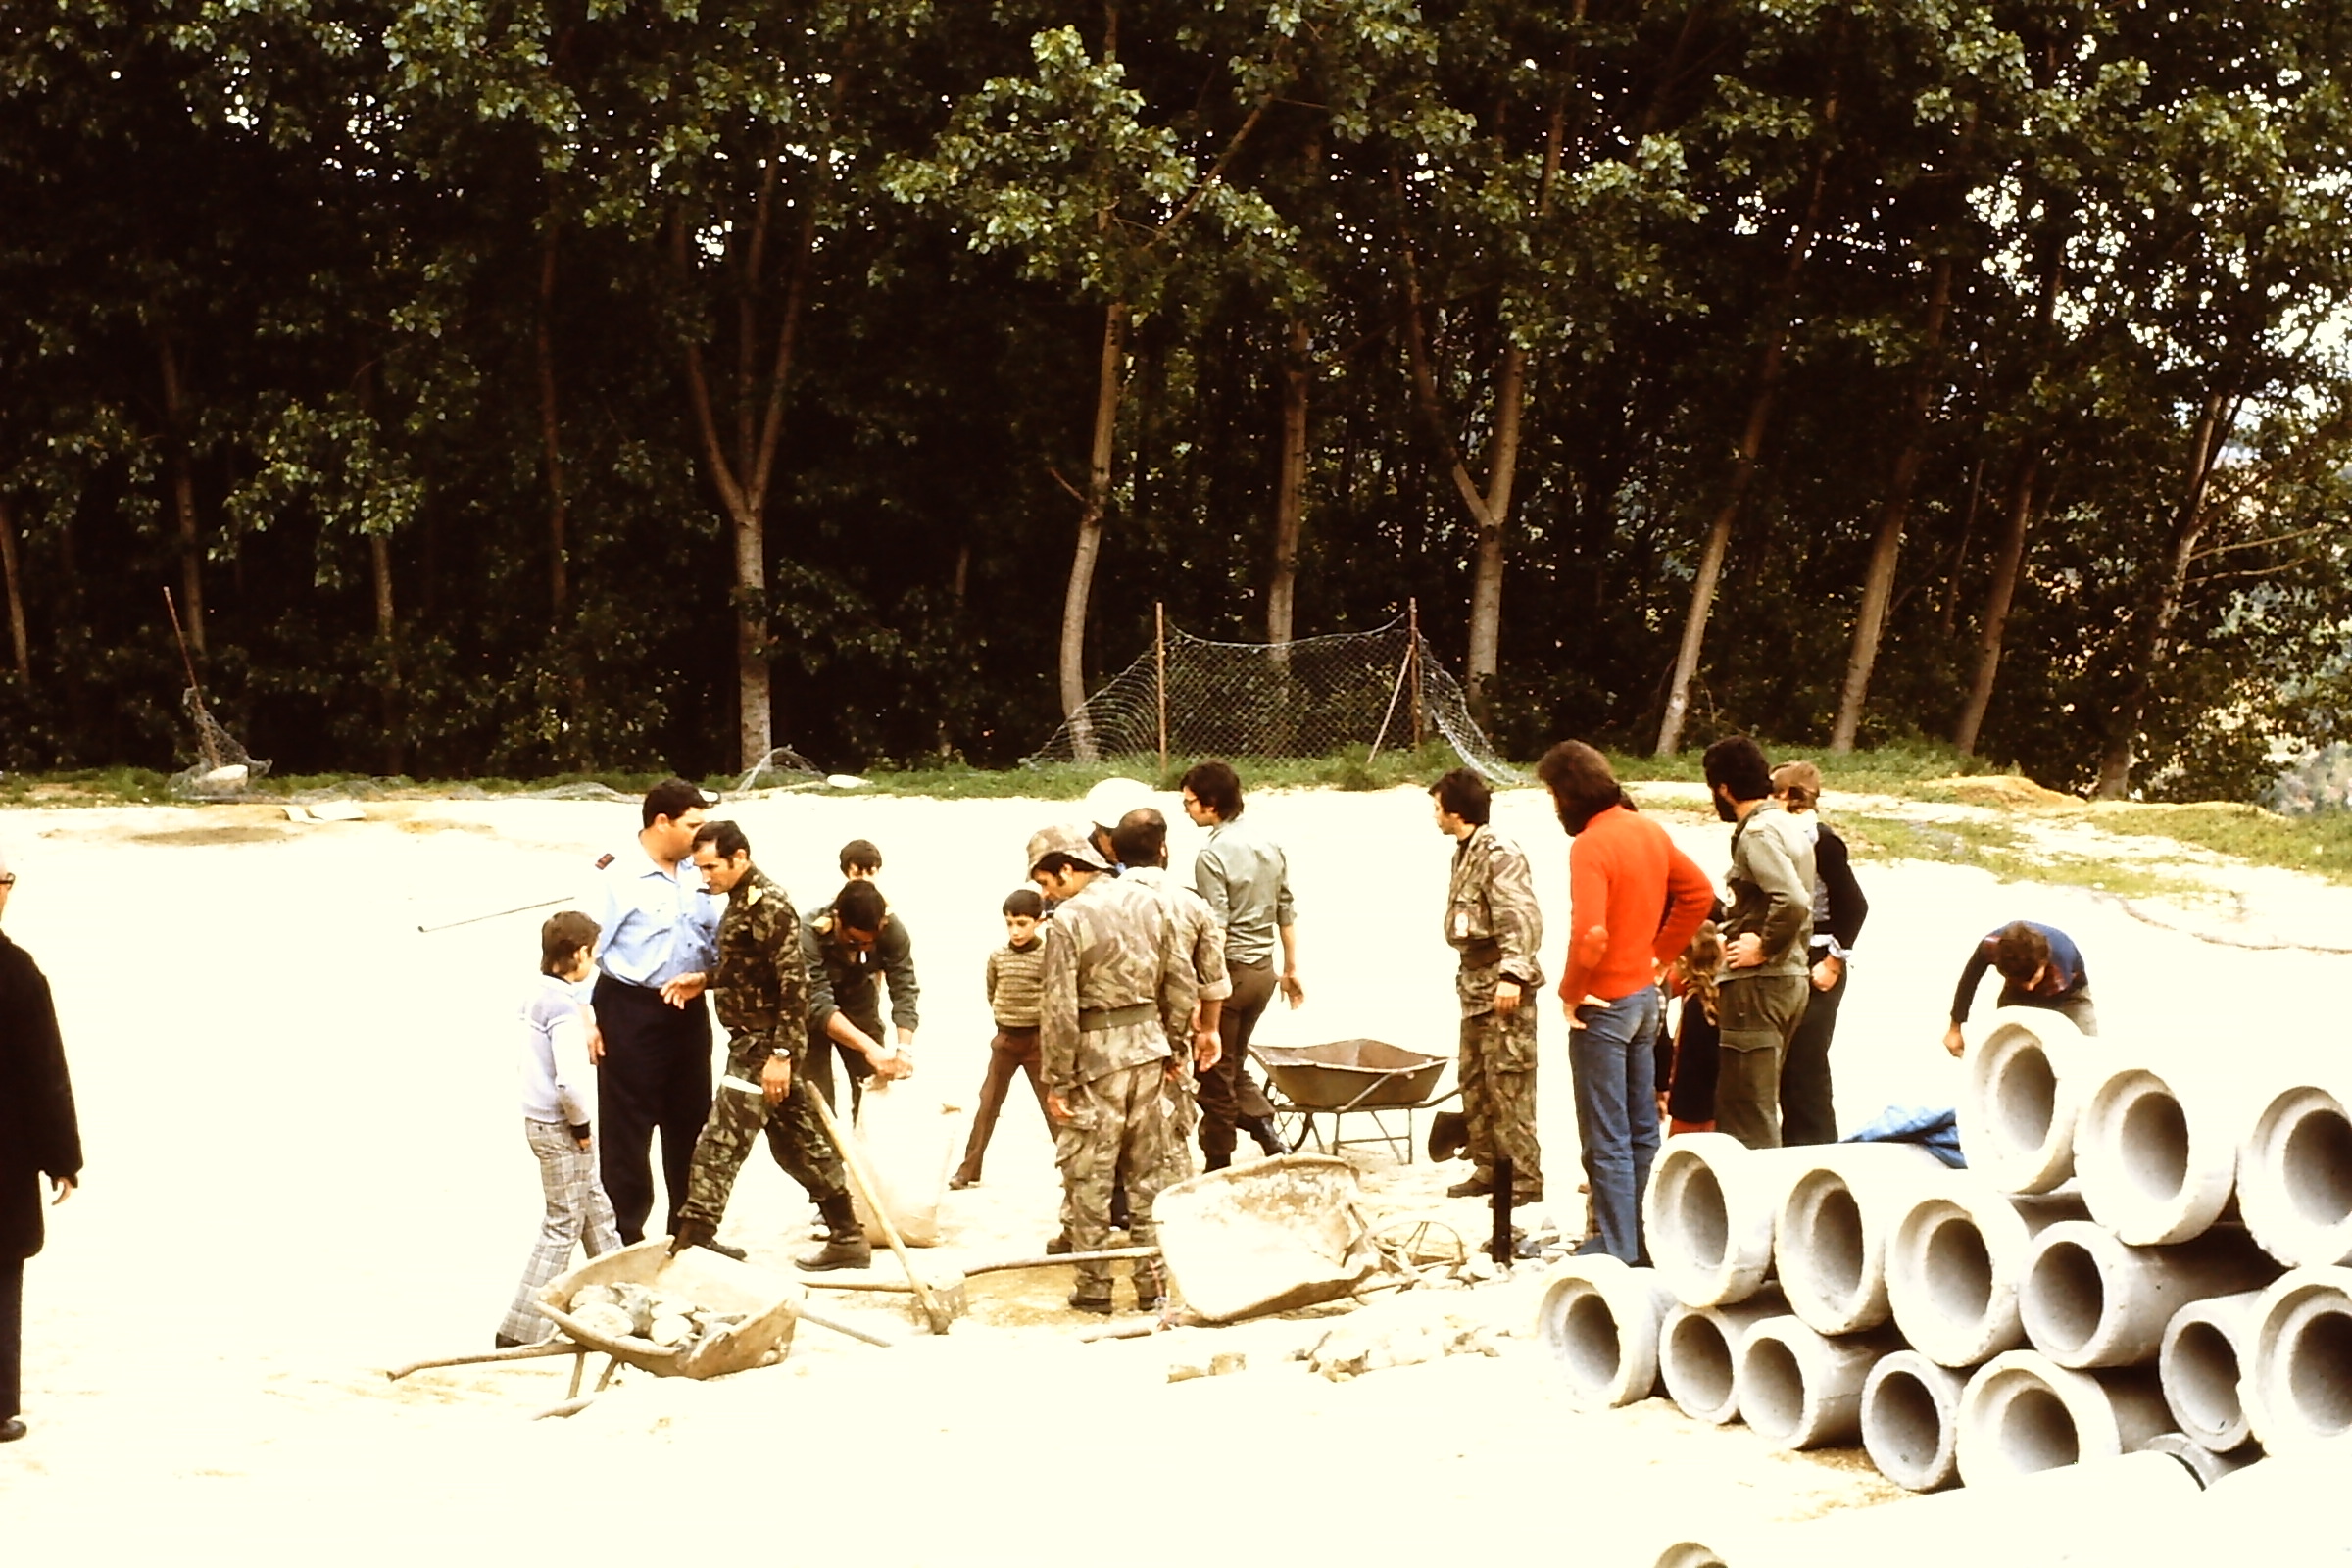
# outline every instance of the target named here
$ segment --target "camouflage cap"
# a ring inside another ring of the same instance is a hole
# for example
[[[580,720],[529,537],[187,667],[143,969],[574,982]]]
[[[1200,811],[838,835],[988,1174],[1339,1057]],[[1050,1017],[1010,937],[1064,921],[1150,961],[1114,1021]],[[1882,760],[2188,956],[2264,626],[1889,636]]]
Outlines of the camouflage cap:
[[[1086,827],[1074,824],[1058,824],[1037,831],[1028,840],[1026,865],[1032,872],[1045,858],[1057,854],[1065,856],[1089,869],[1102,871],[1108,869],[1090,841]]]

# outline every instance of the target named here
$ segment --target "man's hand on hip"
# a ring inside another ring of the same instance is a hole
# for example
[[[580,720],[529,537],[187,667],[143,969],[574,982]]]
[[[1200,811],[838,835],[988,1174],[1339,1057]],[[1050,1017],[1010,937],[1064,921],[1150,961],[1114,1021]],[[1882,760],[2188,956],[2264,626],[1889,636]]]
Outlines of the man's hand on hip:
[[[707,984],[707,976],[700,971],[680,975],[663,984],[660,993],[662,1000],[669,1005],[682,1009],[703,994]]]
[[[1750,932],[1733,939],[1725,948],[1727,967],[1739,969],[1759,967],[1764,961],[1764,948],[1760,934]]]
[[[760,1085],[765,1099],[770,1105],[782,1103],[789,1094],[792,1082],[791,1062],[788,1056],[771,1054],[761,1068]]]

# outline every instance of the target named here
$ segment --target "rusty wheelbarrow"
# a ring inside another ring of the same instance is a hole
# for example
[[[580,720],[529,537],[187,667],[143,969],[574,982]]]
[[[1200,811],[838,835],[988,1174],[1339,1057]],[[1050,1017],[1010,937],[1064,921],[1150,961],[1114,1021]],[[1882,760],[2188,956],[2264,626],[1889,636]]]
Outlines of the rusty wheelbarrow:
[[[1450,1058],[1413,1051],[1379,1040],[1362,1038],[1304,1046],[1251,1046],[1250,1053],[1267,1071],[1277,1124],[1291,1146],[1331,1153],[1349,1147],[1385,1146],[1400,1163],[1413,1159],[1415,1114],[1460,1097],[1459,1085],[1438,1095],[1435,1088]],[[1365,1115],[1375,1127],[1372,1136],[1346,1138],[1344,1117]],[[1389,1116],[1401,1114],[1402,1132],[1392,1129]],[[1331,1118],[1328,1133],[1316,1124],[1319,1115]]]

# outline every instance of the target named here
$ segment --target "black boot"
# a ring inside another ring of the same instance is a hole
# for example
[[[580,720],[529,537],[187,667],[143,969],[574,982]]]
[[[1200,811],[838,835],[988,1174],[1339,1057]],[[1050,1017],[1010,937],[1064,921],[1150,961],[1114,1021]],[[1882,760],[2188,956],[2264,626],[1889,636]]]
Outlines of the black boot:
[[[1291,1150],[1276,1128],[1270,1116],[1250,1118],[1242,1124],[1268,1156],[1287,1154]]]
[[[827,1271],[846,1268],[862,1269],[871,1265],[871,1248],[856,1218],[851,1199],[846,1192],[834,1195],[819,1204],[828,1228],[828,1238],[823,1249],[796,1259],[797,1265],[805,1271]]]

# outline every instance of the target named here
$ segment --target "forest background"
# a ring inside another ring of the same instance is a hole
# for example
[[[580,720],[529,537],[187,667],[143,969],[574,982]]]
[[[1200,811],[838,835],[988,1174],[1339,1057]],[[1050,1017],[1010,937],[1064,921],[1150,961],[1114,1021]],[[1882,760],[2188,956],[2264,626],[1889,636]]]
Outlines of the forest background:
[[[2336,740],[2352,698],[2352,0],[13,0],[0,15],[0,767],[160,766],[189,755],[168,586],[205,689],[229,726],[282,770],[520,776],[604,767],[723,772],[782,742],[834,767],[1012,762],[1168,622],[1202,637],[1274,642],[1387,623],[1410,601],[1505,756],[1571,734],[1661,754],[1738,727],[1828,750],[1931,739],[2083,794],[2251,798],[2284,752]]]

